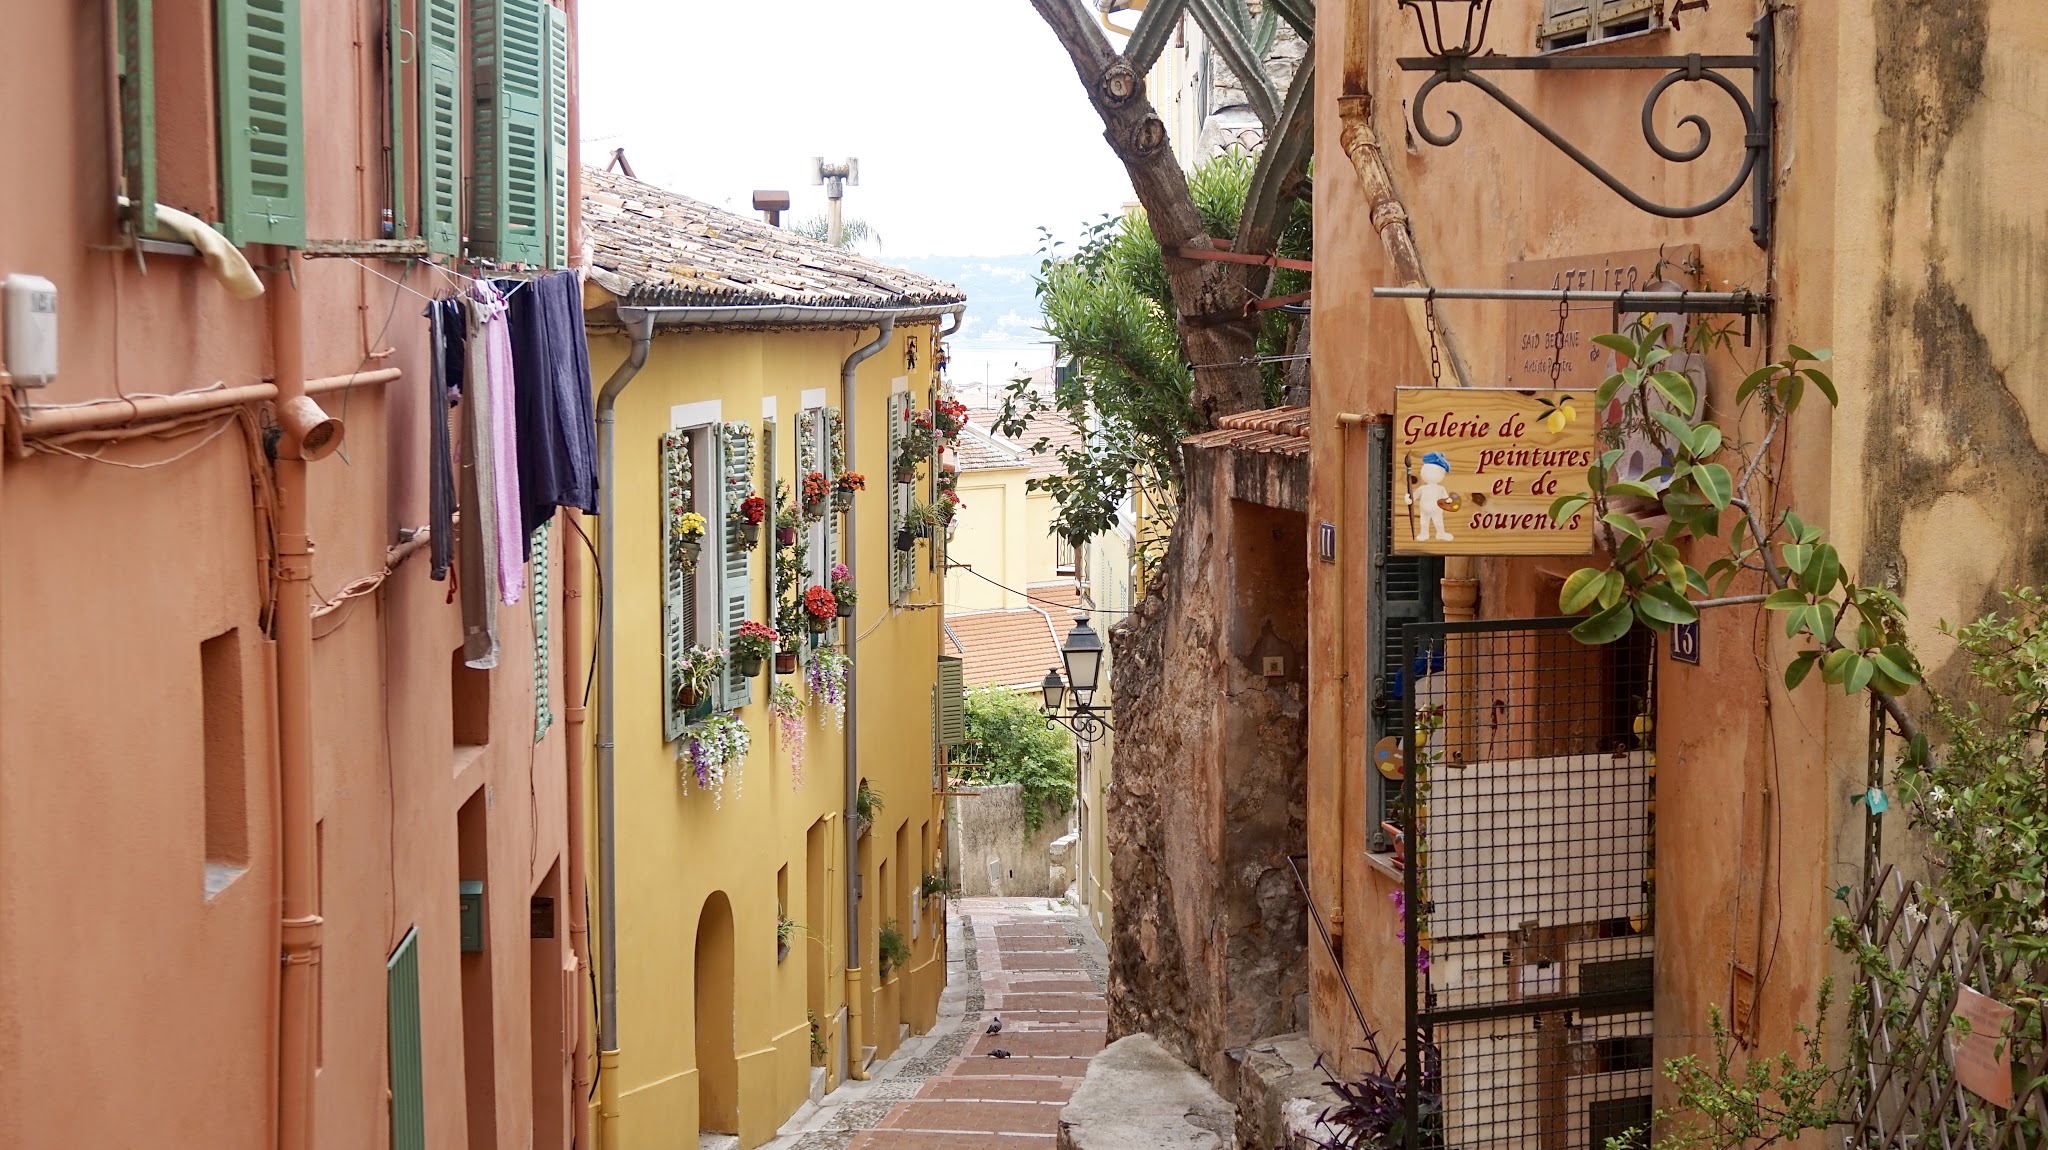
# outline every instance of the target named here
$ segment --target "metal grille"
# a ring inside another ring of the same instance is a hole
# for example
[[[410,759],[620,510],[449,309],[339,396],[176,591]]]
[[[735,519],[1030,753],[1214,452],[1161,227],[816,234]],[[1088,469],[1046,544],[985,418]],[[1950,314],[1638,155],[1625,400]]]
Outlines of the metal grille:
[[[1382,827],[1399,801],[1400,784],[1387,779],[1378,768],[1377,751],[1384,739],[1403,737],[1407,728],[1403,693],[1412,673],[1403,663],[1402,628],[1411,623],[1441,621],[1442,558],[1392,554],[1393,533],[1404,527],[1413,530],[1405,519],[1397,520],[1393,509],[1393,458],[1390,419],[1381,419],[1369,428],[1368,552],[1370,585],[1366,626],[1368,648],[1380,654],[1372,670],[1367,744],[1368,843],[1374,852],[1386,852],[1393,845]]]
[[[1607,1139],[1640,1129],[1636,1144],[1647,1145],[1653,1075],[1653,642],[1646,631],[1607,647],[1584,647],[1568,634],[1573,618],[1403,626],[1403,668],[1420,669],[1403,694],[1408,785],[1399,805],[1405,860],[1404,927],[1407,967],[1411,1150],[1606,1150]]]

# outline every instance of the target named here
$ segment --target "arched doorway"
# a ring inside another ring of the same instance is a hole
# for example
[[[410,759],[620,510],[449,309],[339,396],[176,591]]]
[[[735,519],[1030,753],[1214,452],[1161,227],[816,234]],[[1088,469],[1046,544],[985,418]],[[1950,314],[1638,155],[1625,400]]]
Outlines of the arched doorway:
[[[724,892],[713,892],[703,908],[696,936],[694,998],[700,1132],[738,1134],[739,1129],[734,980],[734,923],[730,904]]]

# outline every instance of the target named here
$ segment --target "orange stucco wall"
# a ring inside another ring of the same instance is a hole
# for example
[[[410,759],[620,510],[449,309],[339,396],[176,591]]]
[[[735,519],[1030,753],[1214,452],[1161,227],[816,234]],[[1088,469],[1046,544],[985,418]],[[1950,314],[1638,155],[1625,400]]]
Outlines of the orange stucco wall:
[[[279,942],[273,649],[258,629],[260,589],[248,460],[239,431],[110,445],[104,456],[145,470],[46,454],[7,458],[0,476],[0,1146],[260,1146],[274,1141]],[[558,589],[553,731],[535,744],[529,607],[501,611],[502,664],[491,676],[489,746],[458,757],[451,732],[451,657],[461,641],[458,610],[415,553],[382,589],[317,627],[312,659],[322,952],[313,1117],[319,1147],[383,1147],[387,1142],[385,958],[411,927],[419,928],[428,1146],[465,1144],[463,1005],[457,955],[457,810],[477,793],[487,807],[496,1125],[501,1145],[529,1145],[535,1078],[566,1093],[567,1064],[530,1066],[529,970],[566,979],[568,904],[559,900],[553,949],[528,944],[528,897],[565,855],[564,707]],[[3,18],[10,65],[0,77],[13,173],[0,189],[0,271],[42,274],[61,290],[62,377],[26,401],[45,405],[260,381],[271,372],[266,303],[234,301],[192,257],[150,255],[145,276],[130,253],[93,250],[115,242],[103,5],[13,4]],[[307,376],[395,366],[403,379],[321,398],[347,425],[346,451],[310,466],[315,601],[383,568],[387,546],[427,518],[426,367],[421,299],[446,283],[436,274],[405,274],[406,293],[386,281],[404,266],[315,259],[301,264]],[[309,235],[322,238],[375,236],[381,200],[380,2],[302,6]],[[232,628],[239,634],[248,870],[209,901],[203,889],[207,777],[200,644]],[[567,1110],[556,1104],[533,1142],[565,1146]],[[551,556],[559,584],[563,531]]]

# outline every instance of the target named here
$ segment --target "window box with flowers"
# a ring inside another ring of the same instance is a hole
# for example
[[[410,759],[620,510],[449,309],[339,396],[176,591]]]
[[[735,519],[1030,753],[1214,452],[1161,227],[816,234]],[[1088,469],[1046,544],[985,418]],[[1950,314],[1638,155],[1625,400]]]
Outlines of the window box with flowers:
[[[768,625],[752,620],[744,621],[731,643],[731,660],[745,677],[757,677],[762,673],[764,661],[772,655],[782,639],[780,633]]]
[[[829,586],[837,606],[837,613],[840,618],[852,618],[857,597],[850,571],[844,564],[834,564],[828,574]]]
[[[865,477],[859,472],[845,472],[834,477],[832,498],[835,507],[843,511],[852,509],[856,493],[865,489]]]
[[[839,613],[833,592],[825,586],[814,585],[805,592],[803,603],[808,628],[814,634],[822,634],[827,630]]]
[[[768,508],[767,501],[757,494],[749,493],[739,504],[733,515],[733,522],[738,531],[742,543],[749,551],[758,546],[762,523],[766,517]]]
[[[802,480],[802,499],[805,519],[815,521],[822,518],[833,489],[832,484],[821,471],[810,471]]]

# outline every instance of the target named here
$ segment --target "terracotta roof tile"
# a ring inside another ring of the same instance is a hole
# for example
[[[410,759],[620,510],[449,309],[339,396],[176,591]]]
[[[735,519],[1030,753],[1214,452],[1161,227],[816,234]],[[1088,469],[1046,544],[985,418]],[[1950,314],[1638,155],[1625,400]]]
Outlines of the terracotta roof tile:
[[[1082,437],[1078,429],[1063,415],[1049,412],[1036,415],[1028,421],[1021,435],[1004,441],[1015,445],[1023,452],[1031,467],[1030,478],[1036,478],[1064,474],[1064,469],[1059,462],[1057,452],[1061,447],[1081,444]],[[1000,414],[1000,408],[976,408],[969,411],[969,422],[976,427],[993,430]],[[1034,454],[1030,451],[1042,438],[1048,447],[1044,454]]]
[[[1191,446],[1242,450],[1306,458],[1310,452],[1309,430],[1310,414],[1306,407],[1283,407],[1227,415],[1219,418],[1217,429],[1189,437],[1182,442]]]
[[[907,307],[963,302],[966,294],[957,286],[816,242],[758,220],[737,215],[623,175],[585,167],[582,213],[593,248],[592,278],[627,304],[659,306],[784,304],[818,306]]]
[[[998,438],[970,422],[960,438],[956,448],[960,470],[967,471],[1021,469],[1031,465],[1033,459],[1009,441]]]
[[[968,688],[990,686],[1037,687],[1048,669],[1060,663],[1059,647],[1046,617],[1032,610],[978,612],[946,616],[947,652],[963,658],[963,680]]]

